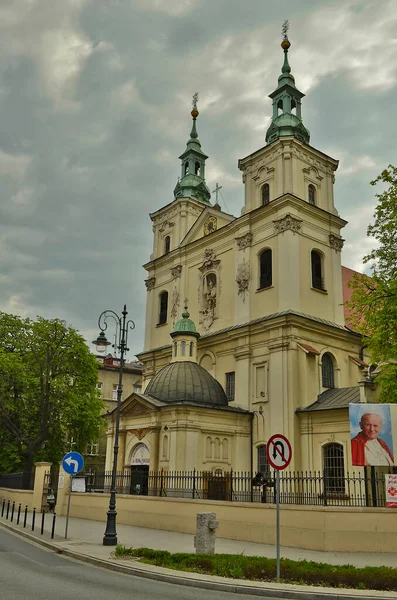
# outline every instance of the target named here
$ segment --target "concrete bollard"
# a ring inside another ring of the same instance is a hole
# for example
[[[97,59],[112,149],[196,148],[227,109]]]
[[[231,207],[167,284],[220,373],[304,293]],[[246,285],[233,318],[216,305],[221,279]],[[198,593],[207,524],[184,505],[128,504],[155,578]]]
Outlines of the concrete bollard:
[[[219,526],[219,521],[216,520],[216,513],[212,512],[205,512],[203,513],[198,513],[196,523],[196,534],[194,537],[194,546],[196,549],[196,554],[215,554],[215,548],[216,530]]]

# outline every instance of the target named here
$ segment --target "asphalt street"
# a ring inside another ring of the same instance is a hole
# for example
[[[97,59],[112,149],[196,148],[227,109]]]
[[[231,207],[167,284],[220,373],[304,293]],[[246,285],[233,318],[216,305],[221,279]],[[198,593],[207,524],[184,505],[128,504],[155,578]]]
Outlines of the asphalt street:
[[[133,576],[116,573],[73,560],[46,550],[19,537],[0,529],[0,597],[9,600],[110,600],[132,600],[152,600],[156,598],[163,600],[228,600],[231,596],[243,600],[252,600],[252,595],[235,594],[170,584]],[[262,600],[274,600],[269,596],[261,596]]]

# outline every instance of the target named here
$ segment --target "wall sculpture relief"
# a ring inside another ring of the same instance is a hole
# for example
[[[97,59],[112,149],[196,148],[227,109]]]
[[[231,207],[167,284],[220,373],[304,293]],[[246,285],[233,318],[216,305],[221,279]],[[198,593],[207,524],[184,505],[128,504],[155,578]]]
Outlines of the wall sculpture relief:
[[[249,264],[246,260],[242,260],[244,261],[238,265],[237,272],[236,281],[238,288],[238,294],[243,296],[243,301],[245,301],[245,295],[248,290],[250,277],[250,268]]]
[[[215,252],[211,249],[206,249],[205,252],[202,265],[199,267],[200,275],[199,291],[200,321],[203,325],[205,329],[209,329],[213,323],[218,314],[218,301],[220,289],[220,281],[219,277],[220,261],[216,256]]]
[[[175,286],[172,293],[171,309],[170,314],[173,320],[173,324],[175,324],[175,321],[178,313],[180,298],[179,292]]]

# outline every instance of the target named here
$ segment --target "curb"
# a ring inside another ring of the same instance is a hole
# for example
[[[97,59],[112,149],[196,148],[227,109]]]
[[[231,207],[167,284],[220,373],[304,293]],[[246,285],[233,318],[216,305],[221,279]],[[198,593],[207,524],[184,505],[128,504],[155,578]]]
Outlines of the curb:
[[[251,585],[243,584],[237,584],[232,580],[225,578],[225,582],[214,581],[191,578],[184,572],[166,573],[159,571],[159,567],[151,566],[151,570],[145,570],[135,565],[128,566],[110,562],[106,560],[77,552],[63,547],[54,542],[50,542],[39,538],[25,531],[16,528],[7,523],[0,522],[1,527],[31,542],[44,547],[58,554],[108,570],[172,584],[221,591],[236,594],[242,594],[256,596],[262,596],[266,593],[275,598],[294,600],[359,600],[386,600],[397,596],[375,596],[371,594],[376,590],[361,591],[356,590],[354,596],[349,590],[343,591],[336,588],[329,588],[321,590],[309,591],[290,584],[290,588],[281,588],[282,584],[275,584],[278,588],[268,585],[256,586],[254,581]]]

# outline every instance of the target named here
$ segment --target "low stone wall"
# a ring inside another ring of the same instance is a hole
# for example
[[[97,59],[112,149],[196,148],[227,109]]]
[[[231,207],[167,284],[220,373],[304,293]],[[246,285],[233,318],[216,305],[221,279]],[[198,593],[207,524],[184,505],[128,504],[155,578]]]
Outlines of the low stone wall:
[[[0,498],[1,504],[4,498],[7,502],[9,499],[12,506],[12,502],[15,502],[15,506],[18,507],[20,503],[23,511],[26,505],[28,506],[28,510],[31,511],[33,508],[33,490],[20,490],[16,489],[0,488]]]
[[[397,552],[397,519],[392,509],[375,508],[328,507],[284,505],[281,509],[281,544],[285,546],[324,551],[365,552]],[[219,523],[217,537],[269,544],[275,544],[275,506],[270,504],[259,504],[135,496],[117,495],[117,523],[195,534],[197,512],[215,512]],[[84,493],[73,493],[71,500],[71,516],[86,519],[99,520],[105,523],[109,500],[109,494]],[[66,514],[67,493],[58,498],[57,514]]]

